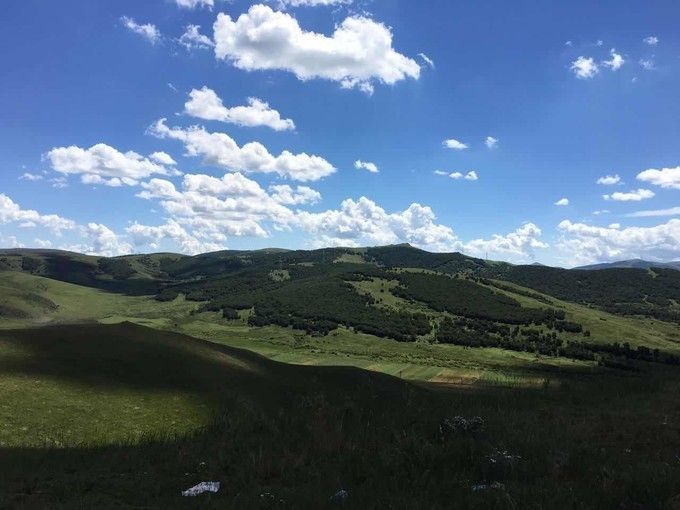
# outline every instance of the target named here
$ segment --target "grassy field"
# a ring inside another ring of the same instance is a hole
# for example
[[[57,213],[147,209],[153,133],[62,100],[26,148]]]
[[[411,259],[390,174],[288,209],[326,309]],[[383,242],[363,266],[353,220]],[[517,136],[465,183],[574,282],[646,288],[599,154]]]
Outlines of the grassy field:
[[[277,326],[248,327],[246,310],[235,320],[226,320],[218,313],[196,313],[199,303],[183,300],[160,302],[148,297],[113,294],[23,273],[0,272],[0,305],[13,313],[0,321],[0,508],[330,508],[329,498],[342,487],[350,493],[346,508],[604,508],[621,509],[676,508],[680,497],[680,407],[676,401],[680,385],[675,367],[640,363],[638,372],[604,369],[594,363],[491,348],[479,349],[420,341],[405,343],[358,333],[342,327],[321,338]],[[592,330],[592,341],[626,340],[676,351],[678,329],[660,321],[626,318],[550,298],[557,307]],[[420,308],[389,293],[394,281],[374,279],[354,283],[360,291],[383,299],[372,306]],[[179,491],[204,480],[222,481],[220,493],[195,499],[180,498]],[[544,307],[542,301],[503,289],[525,306]],[[481,417],[480,428],[466,431],[455,418]]]
[[[53,418],[57,404],[71,403],[59,426],[80,431],[64,442],[42,445],[29,441],[20,449],[27,437],[20,431],[0,451],[0,508],[330,508],[329,498],[341,488],[350,492],[346,507],[353,508],[610,508],[671,508],[680,488],[680,467],[675,446],[680,444],[678,392],[680,384],[671,369],[663,367],[640,374],[605,372],[566,375],[561,385],[537,388],[485,386],[418,386],[381,374],[352,368],[300,366],[278,363],[249,352],[126,323],[114,325],[63,325],[1,332],[2,378],[23,377],[23,394],[31,394],[33,381],[78,388],[81,398],[51,392],[55,407],[35,407],[35,402],[11,393],[0,396],[5,414],[17,416],[41,410],[45,424]],[[139,415],[121,415],[115,401],[138,404],[168,392],[189,396],[184,435],[174,433],[181,424],[181,413],[172,428],[166,426],[173,410],[156,406]],[[195,499],[181,498],[179,492],[205,479],[222,482],[220,493]],[[213,418],[199,425],[190,417],[197,403],[207,406]],[[116,429],[131,431],[145,426],[156,431],[123,440]],[[480,425],[466,430],[455,417],[481,417]]]

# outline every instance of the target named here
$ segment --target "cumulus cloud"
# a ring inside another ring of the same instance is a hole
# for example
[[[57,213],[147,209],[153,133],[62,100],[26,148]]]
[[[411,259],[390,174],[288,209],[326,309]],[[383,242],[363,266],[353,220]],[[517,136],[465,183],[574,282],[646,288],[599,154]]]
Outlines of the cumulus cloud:
[[[603,61],[602,64],[607,67],[613,71],[617,71],[619,69],[625,64],[625,60],[622,55],[616,53],[615,49],[611,49],[610,54],[611,58],[607,61]]]
[[[554,205],[559,206],[568,206],[570,202],[568,198],[564,197],[566,198],[562,198],[555,202]]]
[[[80,250],[87,253],[105,256],[115,256],[129,254],[132,252],[132,247],[129,243],[125,242],[109,228],[102,224],[91,222],[85,226],[81,227],[83,235],[89,240],[90,246]]]
[[[625,215],[628,217],[653,217],[676,216],[680,216],[680,206],[676,207],[668,208],[667,209],[649,210],[638,211],[631,213]]]
[[[459,141],[455,139],[448,139],[443,142],[444,147],[449,149],[458,150],[458,151],[468,149],[468,145]]]
[[[570,68],[579,79],[590,79],[599,73],[599,68],[597,64],[592,57],[588,57],[580,56],[572,62]]]
[[[290,71],[303,81],[318,78],[339,82],[343,88],[356,88],[372,94],[375,82],[391,85],[407,78],[419,79],[420,67],[414,60],[399,53],[392,47],[392,34],[390,29],[384,25],[362,16],[350,16],[337,26],[331,36],[304,30],[293,16],[284,12],[276,12],[266,5],[256,4],[234,21],[228,14],[220,13],[214,24],[215,55],[218,59],[230,61],[235,67],[248,71],[263,70],[281,70]]]
[[[521,261],[534,258],[534,250],[549,248],[548,244],[540,240],[542,233],[541,229],[533,223],[528,222],[516,230],[506,235],[495,235],[490,239],[486,240],[482,239],[478,239],[462,244],[461,250],[467,254],[479,257],[496,257],[509,258]]]
[[[288,205],[311,204],[315,204],[321,200],[321,194],[317,191],[311,188],[304,186],[298,186],[294,188],[288,185],[273,185],[269,187],[269,191],[273,200],[281,204]]]
[[[104,184],[109,186],[136,185],[140,179],[147,178],[154,174],[169,174],[168,170],[163,165],[158,163],[159,158],[167,161],[170,156],[164,153],[154,153],[150,158],[146,158],[133,151],[123,153],[114,148],[103,143],[99,143],[87,149],[74,146],[53,148],[45,155],[54,170],[65,175],[79,174],[83,183],[96,184]]]
[[[173,220],[169,220],[168,222],[162,225],[154,226],[149,226],[135,223],[126,229],[135,246],[140,247],[147,246],[153,249],[158,249],[161,241],[168,240],[177,244],[182,252],[190,255],[227,249],[220,241],[201,240],[187,232],[180,224]]]
[[[635,258],[649,258],[657,260],[665,260],[678,257],[680,253],[680,219],[671,219],[666,223],[650,227],[633,227],[621,228],[617,225],[606,227],[600,227],[564,220],[557,226],[562,236],[558,245],[560,249],[568,255],[574,264],[578,264]]]
[[[148,132],[156,137],[173,139],[183,142],[188,156],[202,157],[204,164],[219,166],[233,171],[249,173],[274,173],[282,177],[303,181],[315,181],[334,173],[336,169],[327,161],[321,157],[304,153],[294,154],[286,150],[277,156],[272,155],[263,145],[257,142],[251,142],[239,147],[237,143],[225,133],[214,132],[210,133],[202,127],[195,126],[185,129],[177,127],[170,128],[166,124],[166,119],[160,119],[149,128]]]
[[[494,149],[497,147],[499,140],[496,138],[492,136],[487,136],[485,140],[485,145],[486,145],[488,149]]]
[[[351,4],[353,0],[278,0],[278,3],[283,7],[289,6],[292,7],[310,7],[323,6],[346,5]]]
[[[141,185],[143,189],[137,196],[150,200],[157,200],[170,218],[189,231],[192,237],[202,240],[222,239],[228,236],[251,236],[264,237],[268,235],[262,222],[269,222],[285,227],[289,224],[294,216],[293,212],[281,203],[286,202],[299,204],[319,199],[321,195],[307,187],[272,187],[272,195],[268,194],[257,182],[239,173],[229,173],[220,178],[201,174],[188,174],[184,176],[181,188],[178,190],[172,182],[162,179],[153,179]]]
[[[380,171],[379,170],[376,164],[371,162],[365,162],[360,160],[356,160],[354,164],[355,169],[361,169],[366,170],[371,173],[377,173]]]
[[[206,120],[214,120],[249,127],[264,126],[269,127],[277,131],[291,130],[295,129],[295,123],[290,119],[282,119],[279,112],[271,108],[269,104],[257,98],[252,97],[248,99],[248,106],[237,106],[229,108],[225,107],[220,97],[211,89],[205,86],[200,89],[193,89],[189,94],[190,99],[185,104],[185,114]]]
[[[655,193],[650,190],[644,189],[639,189],[628,192],[616,192],[611,194],[607,194],[603,195],[604,200],[625,201],[639,201],[652,198],[655,196]]]
[[[0,193],[0,224],[13,223],[18,223],[23,227],[29,228],[39,226],[45,227],[51,231],[56,235],[60,235],[63,230],[69,230],[73,229],[77,226],[74,221],[52,214],[45,215],[33,210],[27,209],[23,209],[7,195]]]
[[[175,160],[168,154],[161,151],[151,153],[148,158],[162,165],[173,166],[177,164]]]
[[[620,183],[621,179],[619,175],[615,174],[616,175],[609,175],[603,176],[597,179],[596,183],[602,185],[614,185]]]
[[[157,43],[161,40],[161,36],[160,32],[155,25],[149,23],[145,24],[139,24],[132,18],[125,16],[121,17],[121,21],[127,29],[141,36],[153,45]]]
[[[659,39],[655,36],[649,36],[645,38],[644,37],[643,42],[646,44],[651,46],[655,46],[659,43]]]
[[[195,25],[191,24],[186,26],[185,31],[178,40],[179,44],[185,47],[189,51],[196,49],[209,49],[215,46],[213,42],[207,35],[200,33],[200,25]]]
[[[680,166],[674,168],[648,169],[639,173],[636,178],[641,181],[647,182],[651,184],[659,186],[663,188],[680,189]]]
[[[178,7],[189,9],[193,9],[201,7],[206,7],[211,10],[214,6],[214,0],[174,0]]]
[[[305,231],[317,236],[316,245],[334,245],[351,246],[379,244],[383,245],[399,242],[408,242],[421,247],[438,250],[446,249],[456,244],[457,238],[449,227],[436,223],[436,217],[429,207],[414,203],[402,212],[389,213],[373,201],[364,196],[357,200],[347,199],[342,202],[339,209],[315,213],[300,211],[295,219],[295,223]]]

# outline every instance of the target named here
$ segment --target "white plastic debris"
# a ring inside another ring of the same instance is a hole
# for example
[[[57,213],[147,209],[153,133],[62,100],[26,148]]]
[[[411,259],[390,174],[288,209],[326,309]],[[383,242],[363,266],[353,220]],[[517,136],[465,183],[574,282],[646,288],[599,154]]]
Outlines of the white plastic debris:
[[[215,493],[219,491],[220,487],[220,482],[208,481],[210,482],[202,482],[182,492],[182,496],[191,497],[199,495],[208,492]]]

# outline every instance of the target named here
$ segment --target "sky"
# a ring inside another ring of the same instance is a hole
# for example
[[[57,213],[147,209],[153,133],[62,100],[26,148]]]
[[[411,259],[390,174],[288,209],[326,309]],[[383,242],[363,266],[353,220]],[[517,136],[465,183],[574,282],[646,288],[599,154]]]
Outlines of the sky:
[[[680,260],[680,4],[675,0],[546,1],[362,0],[119,0],[114,2],[7,0],[0,23],[0,247],[43,247],[106,255],[164,251],[192,254],[223,249],[311,248],[408,243],[432,251],[458,251],[482,258],[568,267],[631,258]]]

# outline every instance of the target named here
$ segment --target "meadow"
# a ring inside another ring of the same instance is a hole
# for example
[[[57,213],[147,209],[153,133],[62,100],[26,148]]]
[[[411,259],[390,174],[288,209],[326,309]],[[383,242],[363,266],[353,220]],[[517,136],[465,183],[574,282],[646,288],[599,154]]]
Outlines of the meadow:
[[[434,329],[407,342],[367,333],[343,323],[325,335],[275,324],[253,325],[257,305],[227,314],[206,300],[191,300],[182,292],[160,299],[134,291],[151,285],[133,283],[131,292],[111,292],[110,283],[85,286],[14,269],[0,274],[0,466],[0,508],[334,508],[332,496],[344,488],[348,493],[345,508],[676,508],[680,501],[678,367],[632,359],[619,368],[592,361],[535,352],[437,343],[437,323],[461,319],[458,301],[449,302],[451,293],[437,291],[435,309],[428,306],[427,285],[418,297],[399,291],[404,281],[426,275],[487,298],[482,308],[506,320],[499,307],[517,310],[515,317],[547,317],[547,322],[508,326],[538,330],[541,335],[605,345],[618,340],[680,354],[679,327],[656,318],[615,314],[589,304],[563,300],[505,280],[456,278],[427,268],[366,269],[367,275],[328,287],[343,293],[352,288],[366,306],[392,314],[426,314]],[[292,266],[262,272],[279,290],[301,275],[314,279],[321,274],[307,256],[290,255]],[[140,266],[145,278],[157,278],[161,265],[199,284],[189,261],[155,256]],[[180,497],[180,491],[204,480],[221,481],[220,492],[194,499]],[[579,324],[589,335],[557,329],[548,308],[568,323]],[[359,265],[359,252],[338,259],[331,275],[346,274],[342,264]],[[120,275],[130,274],[129,265],[84,261]],[[301,313],[294,294],[281,292],[294,313]],[[225,270],[211,259],[208,271]],[[68,279],[89,281],[69,272]]]

